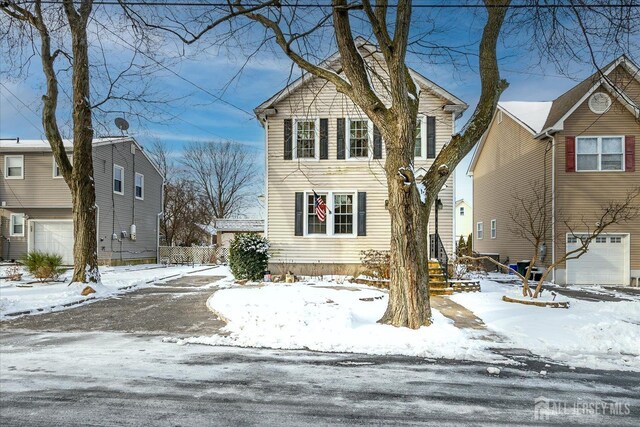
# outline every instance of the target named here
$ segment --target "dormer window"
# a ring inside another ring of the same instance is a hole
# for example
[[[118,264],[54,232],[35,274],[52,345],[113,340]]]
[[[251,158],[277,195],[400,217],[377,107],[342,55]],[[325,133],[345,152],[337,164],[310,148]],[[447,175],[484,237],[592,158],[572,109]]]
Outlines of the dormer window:
[[[369,121],[365,119],[351,119],[347,121],[349,126],[348,133],[348,152],[350,158],[369,158],[369,138],[371,134],[369,131]]]
[[[319,134],[318,130],[319,128],[317,119],[315,120],[296,120],[294,140],[295,142],[295,147],[294,151],[297,159],[312,158],[310,159],[317,158],[318,152]]]

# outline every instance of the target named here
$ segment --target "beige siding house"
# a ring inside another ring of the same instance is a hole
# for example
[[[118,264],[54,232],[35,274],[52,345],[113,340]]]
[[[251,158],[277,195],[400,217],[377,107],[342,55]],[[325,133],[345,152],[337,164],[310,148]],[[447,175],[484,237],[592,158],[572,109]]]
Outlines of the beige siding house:
[[[295,81],[254,110],[265,129],[266,147],[266,211],[265,232],[272,245],[271,266],[274,271],[291,270],[297,273],[336,272],[353,273],[360,265],[361,251],[371,249],[388,250],[390,241],[390,221],[386,208],[387,188],[384,170],[385,153],[384,144],[366,115],[345,96],[337,92],[332,84],[307,76]],[[466,103],[412,70],[412,75],[421,87],[415,170],[428,169],[439,149],[450,140],[456,119],[467,107]],[[447,252],[451,255],[454,245],[453,215],[454,187],[453,176],[440,194],[444,207],[439,213],[439,232]],[[377,54],[373,46],[360,42],[363,57],[378,76],[386,74],[372,63]],[[315,193],[327,203],[326,220],[321,222],[315,212]],[[385,93],[383,79],[377,79],[376,89],[381,94]],[[337,63],[335,55],[325,63]]]
[[[41,140],[2,139],[0,145],[0,259],[19,260],[29,251],[38,250],[60,254],[65,264],[73,264],[73,234],[71,193],[66,183],[59,173],[48,142]],[[163,179],[157,168],[132,137],[113,138],[96,139],[93,144],[94,177],[98,220],[98,258],[101,263],[110,264],[157,261],[158,221],[162,211]],[[72,155],[72,141],[64,141],[68,156]]]
[[[532,253],[530,244],[517,236],[511,215],[517,202],[513,196],[534,197],[534,183],[548,186],[550,201],[547,216],[551,222],[545,244],[546,257],[539,264],[548,265],[576,245],[576,236],[588,232],[589,224],[595,224],[602,206],[610,202],[623,200],[630,189],[640,186],[640,172],[637,165],[640,152],[640,145],[635,142],[640,136],[640,75],[637,65],[624,55],[603,68],[604,77],[597,72],[551,102],[501,102],[489,128],[479,143],[469,169],[473,182],[474,210],[474,249],[481,253],[499,255],[501,260],[512,262],[531,259]],[[610,227],[605,234],[591,244],[588,252],[580,258],[560,265],[554,273],[554,281],[563,284],[636,284],[640,274],[640,217],[632,221]]]
[[[473,217],[472,206],[464,199],[458,199],[455,204],[454,214],[455,218],[455,236],[456,244],[460,239],[463,236],[465,240],[473,233]]]

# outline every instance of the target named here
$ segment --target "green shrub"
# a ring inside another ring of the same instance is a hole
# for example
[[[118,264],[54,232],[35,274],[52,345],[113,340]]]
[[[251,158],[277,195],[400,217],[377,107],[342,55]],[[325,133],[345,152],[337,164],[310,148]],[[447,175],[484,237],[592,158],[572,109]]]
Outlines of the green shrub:
[[[243,280],[261,280],[268,264],[268,256],[269,243],[267,239],[254,233],[243,233],[241,234],[236,234],[230,245],[229,262],[230,268],[236,279]]]
[[[57,280],[64,270],[61,268],[62,264],[62,257],[59,255],[37,251],[32,251],[25,256],[23,263],[29,273],[42,282],[49,280]]]

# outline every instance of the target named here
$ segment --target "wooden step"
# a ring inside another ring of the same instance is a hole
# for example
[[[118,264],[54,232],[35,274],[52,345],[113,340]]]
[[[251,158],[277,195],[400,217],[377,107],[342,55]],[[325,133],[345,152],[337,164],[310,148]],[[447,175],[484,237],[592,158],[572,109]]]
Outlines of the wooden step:
[[[434,289],[430,289],[430,294],[433,295],[451,295],[454,293],[454,289],[450,287],[447,288],[439,289],[438,288]]]

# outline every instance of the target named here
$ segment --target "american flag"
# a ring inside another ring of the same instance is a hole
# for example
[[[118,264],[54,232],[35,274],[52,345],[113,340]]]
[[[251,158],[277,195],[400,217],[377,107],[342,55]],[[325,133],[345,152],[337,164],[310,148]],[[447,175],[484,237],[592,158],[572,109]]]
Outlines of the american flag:
[[[315,210],[317,217],[319,221],[324,222],[326,217],[326,206],[325,202],[321,196],[319,196],[314,190],[314,200]]]

